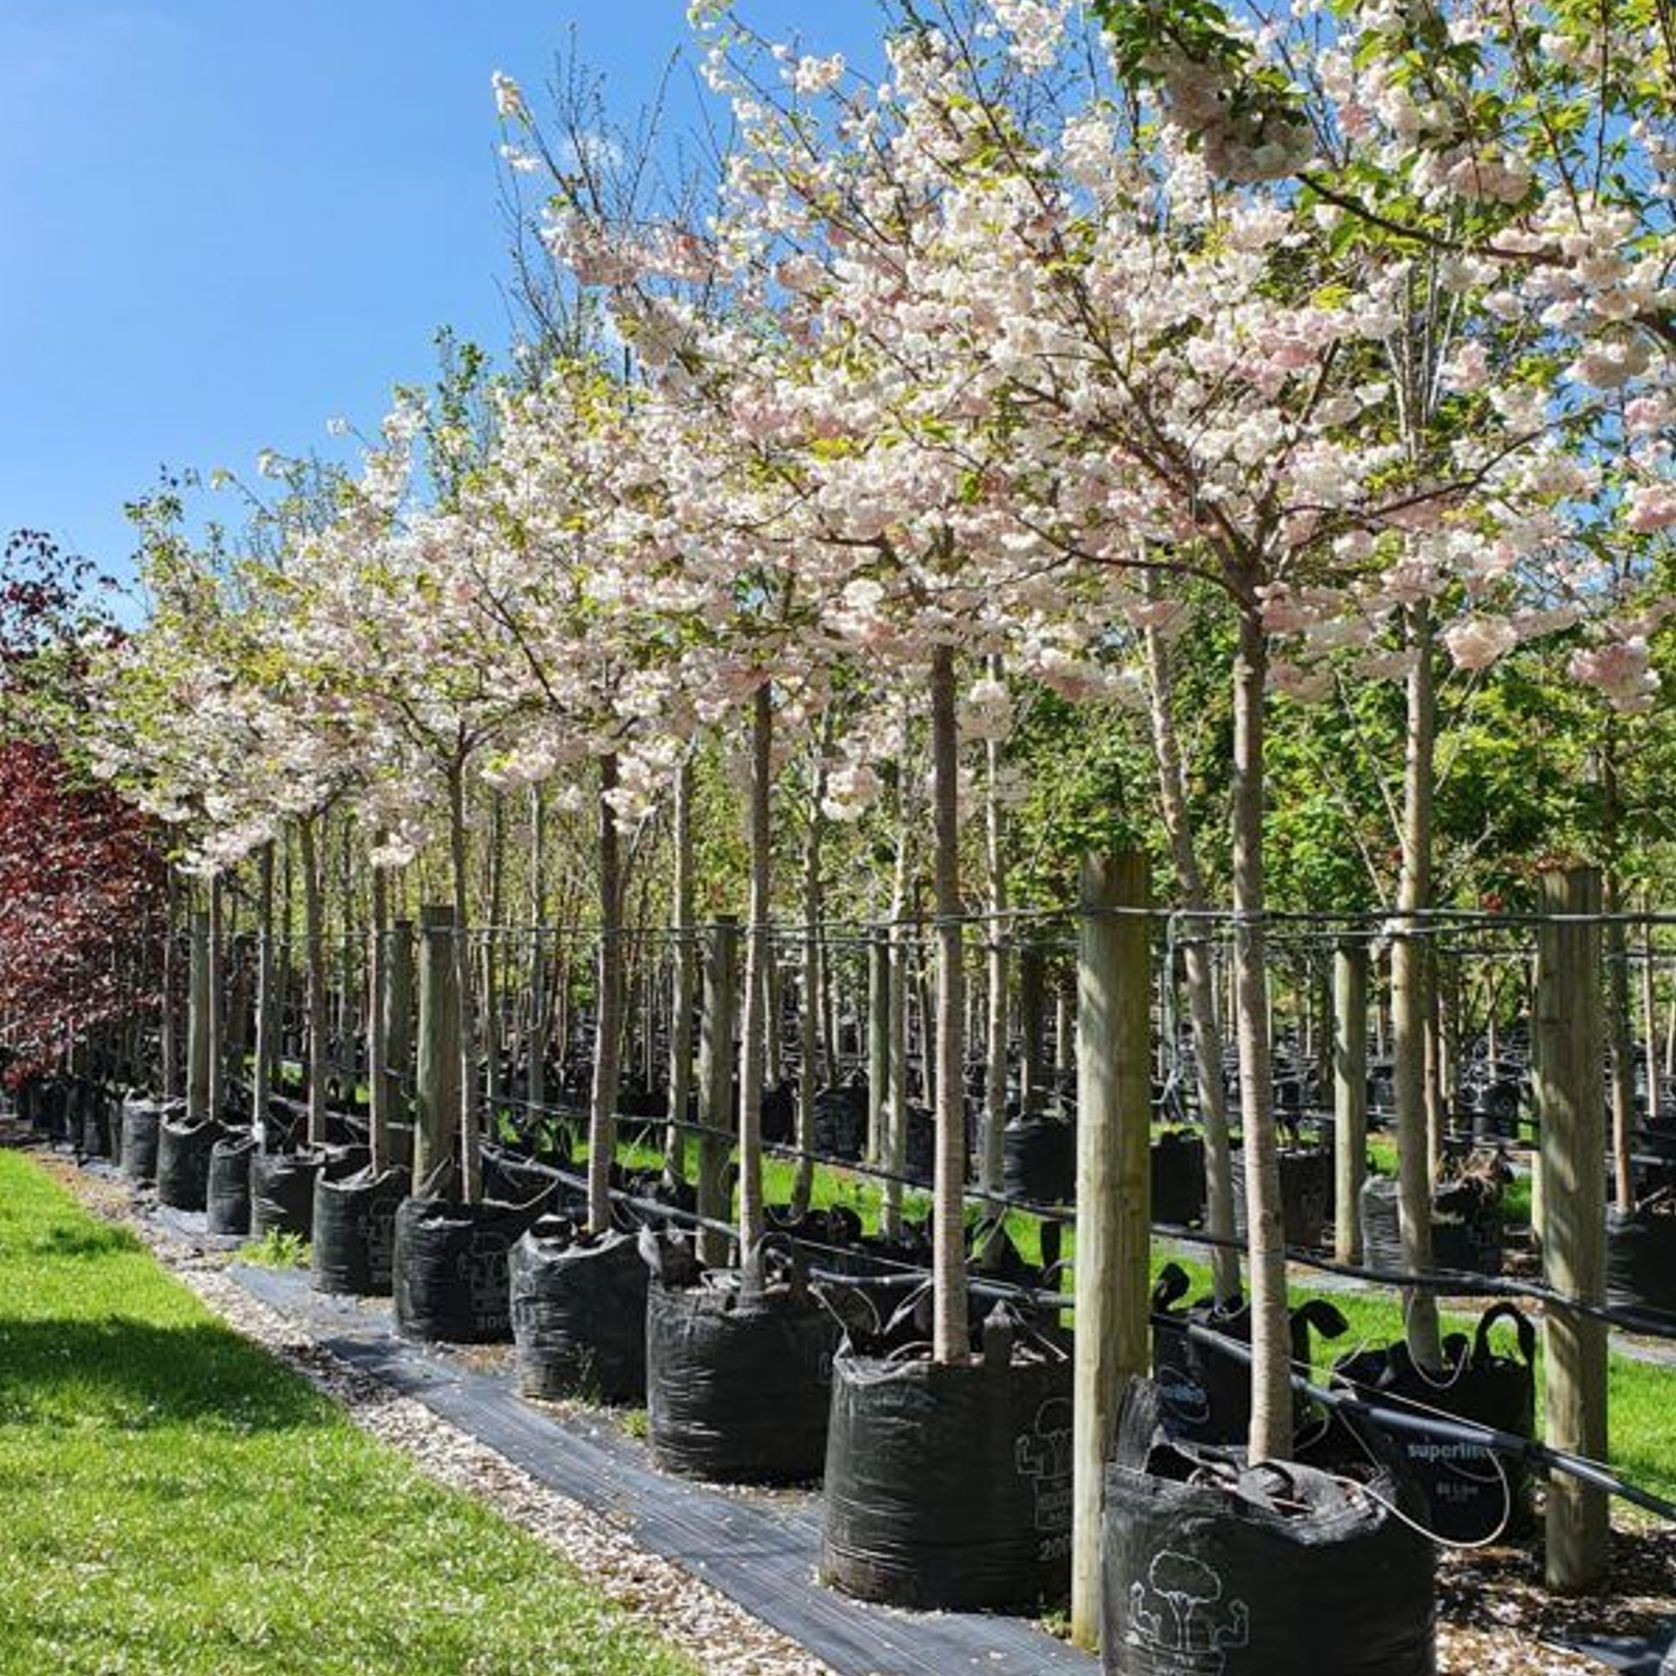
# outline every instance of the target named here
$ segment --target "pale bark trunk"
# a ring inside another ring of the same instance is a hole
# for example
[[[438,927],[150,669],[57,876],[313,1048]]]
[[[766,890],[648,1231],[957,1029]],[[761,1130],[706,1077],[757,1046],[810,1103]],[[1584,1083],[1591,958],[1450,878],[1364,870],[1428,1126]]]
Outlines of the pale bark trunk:
[[[311,1145],[324,1146],[327,1136],[328,1023],[326,950],[324,944],[322,890],[314,815],[299,823],[299,844],[303,891],[307,1000],[308,1060],[307,1074],[308,1138]]]
[[[551,991],[547,973],[546,808],[540,786],[530,787],[530,903],[532,931],[528,975],[528,1022],[525,1034],[526,1098],[535,1116],[547,1104],[546,1061],[551,1020],[550,1005]]]
[[[1653,929],[1650,916],[1652,911],[1650,897],[1643,895],[1642,914],[1649,916],[1643,926],[1641,942],[1642,966],[1640,993],[1644,1039],[1644,1062],[1647,1090],[1647,1115],[1650,1122],[1661,1116],[1659,1101],[1660,1083],[1657,1044],[1657,1023]]]
[[[160,1028],[160,1070],[164,1099],[171,1101],[181,1096],[179,977],[178,940],[181,924],[180,890],[176,871],[170,865],[166,879],[165,932],[163,946],[163,988]]]
[[[211,879],[209,889],[209,929],[208,962],[209,986],[207,1026],[209,1045],[207,1093],[209,1116],[218,1123],[225,1118],[226,1016],[225,900],[222,878],[218,875]]]
[[[673,838],[674,860],[672,905],[675,935],[669,1077],[671,1121],[666,1135],[666,1169],[677,1181],[685,1177],[688,1108],[693,1088],[693,1050],[692,1025],[696,971],[694,939],[694,861],[691,812],[693,773],[691,753],[683,755],[677,773],[674,791]]]
[[[1247,1192],[1248,1253],[1251,1283],[1252,1406],[1248,1447],[1252,1461],[1289,1460],[1293,1448],[1289,1323],[1277,1136],[1273,1115],[1272,1057],[1268,1029],[1266,899],[1263,860],[1266,646],[1261,620],[1253,607],[1242,611],[1234,682],[1233,861],[1236,1011],[1240,1052],[1240,1084]]]
[[[273,946],[274,940],[274,847],[271,841],[262,847],[259,862],[259,890],[255,1038],[252,1073],[252,1127],[259,1147],[266,1152],[266,1126],[273,1082],[275,1011]]]
[[[390,1088],[387,1019],[384,1002],[389,957],[388,938],[388,887],[384,869],[373,867],[371,882],[371,925],[368,940],[368,1037],[369,1135],[371,1167],[376,1175],[389,1165]]]
[[[739,1135],[740,1172],[739,1227],[741,1262],[751,1257],[766,1231],[763,1197],[761,1107],[766,1059],[766,1035],[774,1021],[768,1017],[766,970],[769,948],[772,738],[773,720],[771,687],[766,681],[753,696],[751,719],[751,764],[749,802],[749,890],[744,1004],[741,1028]]]
[[[937,997],[935,1030],[936,1086],[936,1157],[933,1236],[934,1292],[933,1356],[940,1365],[964,1364],[969,1358],[968,1294],[965,1265],[964,1196],[966,1158],[962,1027],[963,939],[959,878],[958,753],[954,656],[952,649],[942,645],[932,653],[931,699],[934,859],[934,909],[937,920]]]
[[[821,859],[825,820],[823,806],[826,790],[826,758],[830,743],[830,714],[823,721],[822,734],[815,763],[802,862],[803,936],[801,955],[799,1026],[800,1073],[798,1083],[795,1143],[799,1154],[793,1194],[793,1213],[799,1217],[807,1212],[814,1184],[816,1064],[818,1049],[820,990],[820,923],[822,907]]]
[[[615,814],[608,796],[618,785],[618,762],[614,754],[601,758],[598,811],[599,939],[597,965],[596,1032],[589,1112],[588,1210],[590,1231],[599,1235],[609,1230],[611,1222],[611,1171],[614,1160],[621,1043],[621,1016],[623,999],[622,890],[620,843]]]
[[[468,901],[469,865],[465,809],[464,763],[455,761],[448,773],[451,872],[455,912],[454,945],[455,982],[458,995],[458,1021],[459,1105],[457,1115],[460,1149],[462,1197],[467,1204],[477,1204],[482,1198],[481,1140],[477,1118],[478,1086],[473,975],[471,968]]]
[[[1004,1191],[1004,1163],[1008,1068],[1008,941],[1005,917],[1009,900],[1005,821],[998,784],[1003,764],[1002,741],[991,738],[986,745],[986,853],[989,923],[986,939],[987,986],[985,1027],[986,1059],[983,1136],[980,1163],[980,1185],[986,1194],[999,1195]],[[991,659],[990,678],[999,682],[1005,674],[1001,657]]]
[[[1233,1169],[1223,1069],[1223,1036],[1216,1009],[1215,976],[1203,921],[1191,922],[1183,954],[1194,1049],[1197,1093],[1204,1135],[1207,1200],[1206,1232],[1221,1241],[1232,1241],[1235,1236]],[[1145,635],[1151,686],[1152,731],[1162,813],[1183,907],[1196,914],[1206,911],[1208,898],[1192,832],[1175,717],[1174,681],[1167,648],[1155,630]],[[1229,1303],[1241,1292],[1240,1257],[1232,1245],[1218,1245],[1211,1250],[1213,1290],[1219,1302]]]
[[[1627,939],[1624,925],[1614,917],[1624,911],[1620,884],[1622,803],[1618,770],[1616,729],[1608,721],[1601,751],[1601,774],[1605,913],[1614,920],[1604,928],[1609,997],[1608,1025],[1615,1202],[1617,1210],[1627,1215],[1635,1209],[1633,1157],[1634,1100],[1634,1057]]]
[[[1412,1273],[1430,1272],[1433,1262],[1431,1231],[1433,1173],[1428,1120],[1426,1040],[1428,1014],[1426,961],[1420,916],[1430,904],[1436,708],[1434,634],[1428,605],[1408,608],[1407,639],[1416,661],[1407,681],[1407,712],[1401,844],[1402,862],[1398,896],[1399,930],[1391,948],[1393,1088],[1399,1171],[1399,1213],[1404,1269]],[[1435,1371],[1443,1365],[1436,1295],[1425,1289],[1410,1289],[1404,1296],[1408,1348],[1417,1365]]]

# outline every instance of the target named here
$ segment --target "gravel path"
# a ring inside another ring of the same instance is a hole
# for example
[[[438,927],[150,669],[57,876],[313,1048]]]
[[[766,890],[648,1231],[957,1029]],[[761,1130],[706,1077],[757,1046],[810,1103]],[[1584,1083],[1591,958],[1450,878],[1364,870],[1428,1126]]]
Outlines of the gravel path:
[[[735,1602],[669,1561],[643,1550],[608,1520],[556,1494],[465,1432],[323,1350],[298,1326],[249,1295],[224,1273],[227,1255],[197,1250],[164,1236],[148,1218],[136,1215],[129,1189],[118,1179],[77,1170],[67,1159],[40,1156],[43,1165],[95,1213],[133,1228],[162,1263],[235,1330],[262,1346],[342,1406],[356,1425],[400,1451],[435,1481],[482,1501],[582,1572],[599,1591],[691,1657],[710,1676],[833,1676],[827,1666],[741,1609]]]
[[[231,1326],[266,1348],[344,1406],[354,1422],[407,1455],[435,1480],[486,1502],[584,1572],[605,1595],[648,1622],[714,1676],[833,1676],[829,1667],[678,1566],[637,1546],[615,1523],[557,1494],[461,1429],[320,1348],[299,1325],[251,1296],[223,1272],[230,1257],[187,1244],[158,1227],[115,1174],[78,1170],[67,1158],[40,1153],[40,1162],[95,1213],[134,1228],[157,1257]],[[1638,1636],[1654,1634],[1676,1611],[1676,1532],[1632,1516],[1630,1528],[1617,1536],[1612,1597],[1562,1601],[1542,1590],[1533,1557],[1511,1550],[1445,1555],[1439,1569],[1438,1676],[1603,1676],[1609,1665],[1554,1644],[1575,1634]]]

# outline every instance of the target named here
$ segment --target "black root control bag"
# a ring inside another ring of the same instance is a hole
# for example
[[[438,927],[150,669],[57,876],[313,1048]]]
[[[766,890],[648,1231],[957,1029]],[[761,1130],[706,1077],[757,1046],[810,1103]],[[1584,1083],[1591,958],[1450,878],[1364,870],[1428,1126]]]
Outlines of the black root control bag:
[[[911,1608],[961,1610],[1030,1608],[1062,1598],[1068,1589],[1071,1516],[1072,1365],[1067,1355],[1037,1339],[1016,1358],[1012,1326],[997,1330],[993,1315],[981,1358],[964,1366],[937,1366],[924,1355],[872,1356],[845,1348],[836,1359],[826,1467],[821,1580],[860,1598]]]
[[[354,1296],[389,1296],[392,1292],[396,1212],[410,1191],[410,1177],[406,1168],[392,1168],[376,1173],[369,1166],[339,1179],[326,1170],[315,1178],[312,1218],[311,1282],[320,1292]]]
[[[249,1232],[251,1210],[250,1187],[250,1166],[256,1142],[247,1131],[226,1136],[215,1143],[210,1156],[206,1194],[206,1226],[209,1234],[242,1235]]]
[[[1434,1194],[1432,1223],[1433,1265],[1438,1269],[1498,1276],[1502,1269],[1503,1225],[1499,1197],[1488,1184],[1473,1179],[1445,1185]],[[1391,1274],[1407,1273],[1402,1251],[1398,1184],[1393,1178],[1369,1177],[1362,1188],[1359,1210],[1365,1262],[1370,1269]]]
[[[825,1461],[836,1324],[806,1287],[798,1261],[759,1249],[745,1271],[700,1271],[682,1242],[649,1234],[640,1244],[652,1273],[646,1316],[646,1372],[651,1450],[656,1465],[684,1476],[729,1483],[798,1483],[819,1478]]]
[[[518,1387],[523,1395],[553,1399],[581,1395],[613,1403],[639,1403],[646,1393],[647,1295],[651,1275],[632,1235],[615,1229],[597,1237],[585,1234],[567,1217],[543,1217],[516,1243],[510,1256],[510,1292],[513,1335],[518,1348]]]
[[[84,1156],[91,1158],[108,1158],[112,1153],[112,1139],[108,1111],[108,1098],[103,1088],[91,1081],[76,1084],[74,1108],[79,1128],[77,1143]]]
[[[160,1124],[157,1169],[157,1195],[159,1204],[184,1211],[201,1211],[205,1209],[211,1151],[224,1132],[220,1125],[208,1119],[193,1123],[183,1117],[166,1119]]]
[[[1123,1439],[1107,1473],[1103,1541],[1102,1667],[1113,1676],[1435,1676],[1435,1550],[1389,1509],[1398,1496],[1395,1481],[1385,1473],[1363,1486],[1306,1466],[1246,1468],[1238,1455],[1217,1455],[1155,1436],[1138,1446]]]
[[[1067,1203],[1075,1192],[1075,1127],[1071,1122],[1048,1118],[1021,1118],[1009,1123],[1003,1131],[1004,1192],[1010,1198],[1051,1205]]]
[[[1202,1326],[1245,1345],[1250,1341],[1250,1310],[1243,1302],[1233,1309],[1221,1310],[1208,1296],[1182,1309],[1173,1308],[1186,1296],[1190,1284],[1186,1273],[1172,1262],[1162,1270],[1152,1293],[1153,1355],[1160,1423],[1176,1438],[1209,1444],[1242,1445],[1248,1437],[1251,1407],[1251,1370],[1247,1361],[1190,1337],[1187,1327]],[[1344,1316],[1328,1301],[1313,1298],[1291,1311],[1291,1351],[1294,1361],[1307,1366],[1312,1362],[1310,1331],[1332,1341],[1348,1330]],[[1308,1403],[1298,1400],[1298,1420],[1301,1425],[1308,1411]]]
[[[1414,1366],[1404,1342],[1360,1353],[1337,1364],[1334,1377],[1371,1401],[1418,1413],[1435,1412],[1528,1438],[1534,1437],[1536,1332],[1530,1320],[1512,1303],[1501,1303],[1484,1311],[1473,1339],[1452,1333],[1444,1342],[1445,1374],[1429,1377]],[[1529,1465],[1468,1443],[1398,1432],[1380,1438],[1373,1423],[1347,1416],[1330,1433],[1332,1457],[1341,1462],[1389,1455],[1424,1496],[1430,1512],[1426,1527],[1450,1542],[1482,1543],[1504,1530],[1516,1535],[1529,1529],[1533,1513]],[[1498,1356],[1490,1339],[1495,1326],[1504,1320],[1516,1327],[1517,1356]]]
[[[517,1206],[489,1201],[474,1205],[424,1198],[407,1198],[396,1213],[393,1279],[396,1318],[401,1332],[417,1339],[459,1343],[503,1342],[511,1339],[509,1263],[511,1249],[540,1213],[542,1205]]]
[[[1204,1141],[1198,1136],[1184,1131],[1167,1131],[1152,1143],[1150,1161],[1152,1217],[1155,1222],[1179,1226],[1191,1225],[1204,1215],[1206,1200]]]
[[[1292,1247],[1320,1247],[1324,1228],[1330,1213],[1334,1163],[1330,1151],[1309,1147],[1283,1149],[1279,1156],[1284,1241]],[[1243,1155],[1236,1149],[1233,1160],[1236,1233],[1241,1240],[1247,1238],[1246,1179]]]
[[[122,1113],[122,1167],[125,1178],[137,1184],[154,1182],[156,1178],[161,1126],[167,1109],[156,1102],[146,1099],[124,1101]]]
[[[250,1181],[252,1208],[251,1233],[258,1240],[270,1234],[292,1234],[304,1239],[311,1238],[315,1182],[323,1167],[323,1158],[318,1152],[260,1152],[251,1161]]]
[[[1676,1330],[1676,1204],[1667,1201],[1646,1205],[1629,1216],[1612,1209],[1608,1214],[1607,1243],[1607,1291],[1610,1307],[1639,1316],[1655,1327]]]

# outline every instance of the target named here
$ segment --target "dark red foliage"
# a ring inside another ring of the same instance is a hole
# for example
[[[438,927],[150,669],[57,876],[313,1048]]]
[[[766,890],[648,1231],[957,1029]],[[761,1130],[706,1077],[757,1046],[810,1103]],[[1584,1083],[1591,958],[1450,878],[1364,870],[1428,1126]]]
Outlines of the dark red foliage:
[[[25,1058],[56,1056],[82,1033],[130,1014],[144,982],[163,929],[165,870],[154,822],[109,790],[78,784],[57,752],[44,745],[16,739],[0,742],[0,1020]]]

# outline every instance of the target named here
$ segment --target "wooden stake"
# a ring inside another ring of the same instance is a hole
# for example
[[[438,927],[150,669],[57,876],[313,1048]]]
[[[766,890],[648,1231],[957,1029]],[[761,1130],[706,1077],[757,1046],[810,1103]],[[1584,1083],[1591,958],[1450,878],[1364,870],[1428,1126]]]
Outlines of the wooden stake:
[[[456,920],[452,905],[421,906],[417,1064],[418,1109],[414,1145],[413,1183],[416,1195],[441,1163],[452,1157],[460,1100],[459,1001],[454,943]]]
[[[1358,1206],[1366,1168],[1367,1122],[1367,1031],[1368,953],[1365,943],[1348,940],[1338,943],[1334,956],[1333,1009],[1333,1058],[1336,1215],[1335,1230],[1335,1259],[1342,1264],[1359,1264],[1363,1255]]]
[[[211,917],[208,912],[200,910],[192,913],[189,959],[187,1117],[196,1123],[210,1117],[211,1071],[211,1002],[210,951]]]
[[[699,1052],[699,1121],[703,1128],[698,1149],[697,1213],[707,1223],[729,1223],[732,1211],[728,1174],[732,1146],[727,1136],[732,1129],[735,1110],[733,1096],[735,1052],[734,1029],[738,994],[739,922],[732,916],[717,919],[709,928],[705,954]],[[723,1267],[727,1263],[730,1240],[720,1228],[701,1224],[698,1235],[698,1258],[706,1267]]]
[[[1541,905],[1546,916],[1566,916],[1543,924],[1538,933],[1535,1076],[1544,1188],[1543,1259],[1546,1284],[1560,1294],[1597,1307],[1605,1302],[1605,1164],[1604,1031],[1602,1001],[1602,880],[1597,869],[1578,868],[1545,875]],[[1607,1329],[1602,1322],[1554,1306],[1545,1314],[1545,1436],[1549,1446],[1596,1460],[1607,1458]],[[1606,1493],[1558,1473],[1550,1480],[1546,1520],[1547,1585],[1563,1593],[1593,1587],[1606,1570],[1610,1527]]]
[[[1150,922],[1139,912],[1150,906],[1149,866],[1143,854],[1126,853],[1084,860],[1081,890],[1082,921],[1078,973],[1078,1137],[1075,1287],[1076,1313],[1073,1447],[1072,1638],[1078,1645],[1093,1649],[1099,1636],[1104,1472],[1124,1383],[1150,1367],[1150,1155],[1151,973]]]

